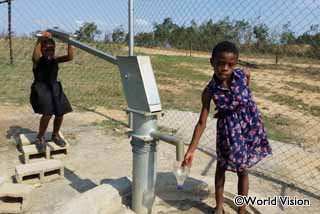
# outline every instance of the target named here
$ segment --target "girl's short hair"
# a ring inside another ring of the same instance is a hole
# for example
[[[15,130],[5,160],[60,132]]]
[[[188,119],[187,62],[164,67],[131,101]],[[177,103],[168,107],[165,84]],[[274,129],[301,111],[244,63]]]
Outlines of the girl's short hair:
[[[42,47],[43,46],[48,45],[53,45],[55,48],[55,42],[52,38],[48,38],[44,40],[41,42]]]
[[[239,51],[235,44],[229,41],[224,41],[220,42],[216,45],[215,46],[212,51],[212,58],[213,58],[217,57],[220,53],[225,52],[234,53],[238,58],[239,54]]]

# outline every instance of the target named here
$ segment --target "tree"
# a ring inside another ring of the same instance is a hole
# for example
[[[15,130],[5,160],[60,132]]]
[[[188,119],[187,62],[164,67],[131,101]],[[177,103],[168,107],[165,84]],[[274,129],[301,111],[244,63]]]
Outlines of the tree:
[[[287,22],[289,23],[283,25],[283,30],[280,36],[280,43],[285,45],[290,44],[294,44],[296,42],[296,38],[294,34],[290,28],[290,22]]]
[[[115,43],[124,43],[126,39],[126,34],[124,30],[122,25],[120,26],[115,29],[114,30],[112,34],[112,41]]]
[[[234,30],[235,40],[240,44],[245,44],[249,45],[251,41],[252,33],[252,28],[248,22],[244,20],[238,20],[236,21],[235,21],[233,29]]]
[[[140,33],[135,36],[135,41],[136,45],[141,46],[150,47],[154,46],[154,39],[153,32],[148,33],[144,32],[142,33]]]
[[[104,42],[107,43],[111,43],[112,41],[112,33],[106,33],[104,37]]]
[[[313,24],[310,26],[310,31],[309,29],[308,33],[314,35],[319,33],[319,24]]]
[[[190,54],[191,56],[191,52],[194,48],[194,50],[199,50],[197,46],[198,38],[198,34],[199,30],[197,24],[193,19],[191,22],[191,26],[187,28],[186,27],[187,41],[187,45],[190,50]]]
[[[317,38],[318,38],[320,34],[319,29],[319,25],[317,24],[315,25],[311,25],[309,30],[304,33],[298,37],[297,36],[296,42],[300,44],[308,44],[312,45],[317,43],[317,41],[320,42]]]
[[[310,49],[308,52],[308,54],[310,57],[314,57],[320,59],[320,38],[319,25],[311,25],[309,30],[304,33],[301,35],[296,39],[296,43],[301,44],[306,44],[310,45],[311,48]]]
[[[236,38],[236,37],[233,25],[232,24],[229,17],[225,17],[225,18],[219,21],[214,25],[216,30],[216,36],[217,34],[219,36],[219,40],[233,40],[233,42]]]
[[[253,31],[254,34],[257,41],[257,47],[260,48],[265,44],[267,43],[268,34],[268,30],[269,30],[267,26],[268,25],[262,24],[254,26]]]
[[[81,28],[74,33],[79,37],[77,37],[80,41],[91,42],[89,41],[94,41],[95,37],[101,34],[101,33],[100,29],[99,31],[97,25],[93,22],[86,22],[80,27]]]
[[[162,24],[154,24],[154,34],[156,43],[161,46],[165,46],[169,44],[169,45],[173,45],[169,43],[170,37],[172,36],[172,32],[178,27],[177,25],[173,23],[171,18],[165,18]]]

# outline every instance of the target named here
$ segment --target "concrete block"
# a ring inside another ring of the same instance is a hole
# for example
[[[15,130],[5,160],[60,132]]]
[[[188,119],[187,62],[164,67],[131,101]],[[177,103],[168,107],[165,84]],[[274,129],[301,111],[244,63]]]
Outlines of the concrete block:
[[[69,143],[64,139],[64,140],[66,144],[66,146],[62,147],[61,147],[57,145],[53,142],[52,141],[48,142],[47,143],[47,147],[49,150],[49,156],[54,159],[55,159],[55,155],[56,156],[60,157],[58,158],[59,160],[62,156],[60,155],[62,155],[66,156],[68,153],[68,151],[70,147]]]
[[[61,161],[57,160],[45,160],[45,161],[27,164],[21,165],[16,166],[15,172],[16,174],[16,179],[18,183],[42,183],[51,181],[59,178],[63,178],[64,176],[64,167]]]
[[[39,151],[34,143],[30,145],[26,145],[22,146],[23,155],[24,159],[24,163],[29,163],[33,158],[33,160],[37,159],[42,158],[50,159],[50,151],[47,146],[47,148],[46,151]]]
[[[32,204],[32,192],[33,188],[28,185],[22,184],[16,184],[6,183],[0,186],[0,213],[22,213],[27,211],[31,208]]]

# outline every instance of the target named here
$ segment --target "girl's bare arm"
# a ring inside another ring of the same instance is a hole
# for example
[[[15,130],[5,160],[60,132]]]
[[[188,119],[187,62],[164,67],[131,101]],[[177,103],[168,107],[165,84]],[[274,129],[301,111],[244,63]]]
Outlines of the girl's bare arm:
[[[42,40],[38,39],[34,49],[32,57],[33,64],[34,68],[39,62],[41,54],[41,41]]]
[[[190,145],[185,155],[184,160],[182,164],[183,166],[186,165],[190,167],[191,167],[192,162],[194,157],[194,154],[200,139],[206,127],[206,124],[209,113],[210,107],[211,98],[209,90],[206,88],[202,93],[202,107],[199,119],[195,127]]]
[[[195,151],[198,143],[206,127],[207,119],[209,114],[210,108],[210,104],[211,98],[208,89],[205,89],[202,93],[202,107],[199,119],[195,127],[192,139],[188,151]]]
[[[248,84],[249,87],[250,77],[250,72],[248,68],[244,68],[243,70],[247,78]]]
[[[73,49],[71,45],[69,44],[68,43],[67,51],[67,55],[61,56],[56,58],[56,61],[59,63],[67,62],[72,60],[73,58]]]

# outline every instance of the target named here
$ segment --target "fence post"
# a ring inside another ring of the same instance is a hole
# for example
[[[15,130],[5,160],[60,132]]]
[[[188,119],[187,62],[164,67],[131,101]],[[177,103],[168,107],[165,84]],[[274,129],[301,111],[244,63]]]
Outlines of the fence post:
[[[11,22],[11,0],[8,0],[8,34],[9,44],[10,60],[10,64],[13,64],[13,57],[12,42],[12,37]]]
[[[128,43],[129,49],[129,56],[133,56],[134,52],[133,50],[134,46],[134,11],[133,0],[129,0],[128,5],[129,10],[128,12],[129,18],[128,23],[129,39]]]

